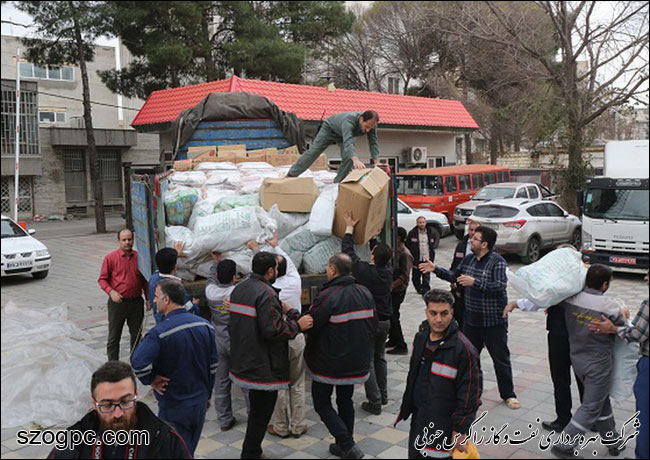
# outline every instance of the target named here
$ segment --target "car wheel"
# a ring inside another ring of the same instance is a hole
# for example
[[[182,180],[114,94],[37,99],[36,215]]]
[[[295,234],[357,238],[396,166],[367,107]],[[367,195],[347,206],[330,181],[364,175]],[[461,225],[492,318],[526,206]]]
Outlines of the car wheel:
[[[433,234],[434,240],[434,249],[437,249],[439,245],[441,237],[440,231],[435,227],[433,226],[429,226],[429,228],[431,228]]]
[[[538,261],[541,255],[541,247],[540,242],[535,236],[528,241],[526,255],[522,259],[525,264],[530,264]]]
[[[453,232],[457,239],[459,240],[463,239],[464,235],[464,231],[456,229],[454,229]]]
[[[581,249],[581,229],[579,228],[573,232],[570,242],[570,243],[576,250],[580,251]]]
[[[49,270],[44,270],[46,271],[43,271],[32,273],[33,278],[38,279],[43,279],[47,277],[49,273]]]

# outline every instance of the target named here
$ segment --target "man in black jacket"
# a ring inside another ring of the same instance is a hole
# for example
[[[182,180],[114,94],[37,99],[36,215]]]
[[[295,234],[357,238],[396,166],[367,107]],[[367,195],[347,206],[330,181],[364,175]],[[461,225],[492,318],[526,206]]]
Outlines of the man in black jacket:
[[[192,457],[183,440],[170,425],[160,419],[142,402],[137,402],[137,387],[134,373],[129,364],[119,361],[108,361],[91,376],[91,399],[94,409],[83,417],[80,421],[68,428],[68,432],[84,432],[93,431],[97,437],[96,442],[92,444],[83,443],[75,446],[71,449],[54,447],[48,458],[56,459],[63,458],[170,458],[187,459]],[[127,431],[139,430],[148,433],[148,439],[141,439],[142,443],[130,445],[106,444],[102,438],[109,431],[117,432],[122,430]]]
[[[353,237],[354,227],[358,222],[349,212],[344,215],[346,230],[342,243],[342,251],[352,259],[352,274],[360,284],[368,288],[373,297],[379,322],[374,338],[372,349],[372,359],[370,365],[370,378],[366,381],[365,386],[367,401],[362,404],[362,409],[375,415],[380,415],[382,406],[388,404],[387,383],[387,364],[385,356],[385,346],[390,328],[390,322],[392,315],[391,295],[392,279],[392,270],[390,266],[392,251],[386,244],[371,240],[372,253],[370,263],[360,260],[354,249]]]
[[[401,409],[395,424],[402,420],[407,420],[411,415],[411,426],[409,436],[409,459],[430,457],[437,458],[451,456],[454,443],[459,451],[466,451],[466,447],[460,444],[465,439],[476,416],[477,410],[481,403],[482,385],[482,377],[477,350],[458,328],[457,324],[453,317],[453,296],[448,292],[434,289],[424,295],[426,318],[415,337],[405,392],[403,397]],[[441,436],[433,438],[438,429],[442,432]]]
[[[417,220],[417,226],[412,229],[407,236],[406,245],[413,257],[414,262],[412,274],[413,284],[417,292],[421,295],[423,295],[430,290],[430,274],[421,272],[418,268],[418,264],[428,261],[435,262],[435,243],[436,239],[432,228],[427,227],[425,218],[420,216]]]
[[[231,363],[230,378],[238,386],[249,389],[250,410],[241,458],[261,458],[262,453],[261,444],[264,437],[276,403],[278,390],[288,388],[290,380],[289,375],[288,341],[301,332],[310,328],[314,324],[310,315],[299,318],[300,314],[286,303],[279,301],[278,292],[272,285],[277,277],[277,255],[266,252],[259,252],[253,257],[251,277],[235,287],[230,298],[230,315],[229,330],[231,342]]]
[[[369,377],[372,343],[377,324],[374,302],[371,293],[351,276],[352,264],[350,257],[345,254],[336,254],[329,259],[327,269],[328,282],[314,301],[309,313],[313,318],[313,328],[308,332],[305,353],[308,374],[312,379],[312,395],[314,408],[331,433],[335,437],[336,443],[330,445],[330,453],[343,458],[362,458],[363,454],[354,441],[353,436],[355,414],[352,398],[355,384],[364,383]],[[338,412],[332,407],[331,398],[335,387]]]
[[[479,222],[473,221],[468,219],[466,223],[469,232],[459,241],[454,252],[454,255],[450,269],[451,272],[456,269],[467,255],[472,254],[470,240],[474,235],[476,229],[480,226]],[[456,283],[451,283],[451,291],[455,301],[454,306],[454,318],[457,322],[460,330],[463,330],[464,302],[463,291],[463,287]]]

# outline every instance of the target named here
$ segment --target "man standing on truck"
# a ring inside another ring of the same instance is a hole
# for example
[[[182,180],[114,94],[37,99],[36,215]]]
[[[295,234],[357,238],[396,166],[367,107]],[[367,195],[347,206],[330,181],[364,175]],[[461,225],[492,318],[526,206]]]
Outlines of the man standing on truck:
[[[363,112],[356,112],[352,111],[335,114],[326,119],[315,138],[311,146],[291,168],[286,177],[297,177],[310,167],[318,157],[329,145],[340,144],[341,161],[335,181],[337,183],[341,182],[348,175],[352,169],[363,169],[367,167],[359,159],[354,147],[354,138],[367,134],[371,157],[371,164],[375,164],[379,156],[379,149],[377,141],[377,130],[376,126],[380,119],[376,111],[370,110]]]
[[[119,353],[120,343],[124,322],[127,322],[130,334],[131,352],[135,349],[140,340],[142,323],[144,316],[144,302],[141,294],[147,295],[147,281],[139,271],[137,251],[133,250],[133,233],[130,229],[124,228],[118,232],[119,249],[107,255],[103,262],[98,283],[104,292],[109,295],[108,304],[108,333],[107,350],[108,360],[119,360]]]

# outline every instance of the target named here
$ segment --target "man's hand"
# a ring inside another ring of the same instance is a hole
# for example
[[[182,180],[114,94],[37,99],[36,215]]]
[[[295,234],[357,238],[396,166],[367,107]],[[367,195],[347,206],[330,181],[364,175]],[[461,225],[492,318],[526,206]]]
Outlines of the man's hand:
[[[305,331],[311,329],[313,326],[313,317],[310,315],[305,315],[298,320],[298,324],[300,328],[301,331]]]
[[[362,162],[361,162],[357,156],[353,156],[355,157],[352,157],[353,167],[353,169],[366,169],[366,165]]]
[[[595,321],[597,320],[591,321],[589,328],[592,332],[596,334],[617,334],[617,328],[605,315],[601,315],[602,321]]]
[[[152,306],[150,301],[147,300],[145,303],[146,305],[146,311],[150,311],[152,310]]]
[[[176,241],[173,246],[173,248],[177,251],[178,257],[185,257],[184,250],[186,246],[186,243],[182,241]]]
[[[621,306],[621,312],[625,319],[625,320],[629,320],[630,315],[630,311],[627,307],[623,306],[622,308]]]
[[[162,396],[166,392],[168,384],[170,380],[170,379],[160,375],[156,375],[152,381],[151,386],[156,392]]]
[[[111,299],[114,303],[120,303],[123,301],[123,297],[116,291],[115,290],[111,290],[109,294],[109,295]]]
[[[199,305],[200,303],[200,299],[198,298],[192,298],[192,303],[196,305]]]
[[[247,247],[252,250],[256,252],[258,252],[260,249],[259,245],[256,240],[252,240],[247,243]]]
[[[346,225],[346,227],[354,227],[358,224],[359,220],[355,220],[353,217],[352,213],[349,211],[344,214],[344,221]]]
[[[429,260],[419,264],[419,270],[423,273],[430,273],[435,271],[436,267],[436,265],[432,262]]]
[[[518,305],[516,301],[514,301],[509,303],[508,303],[505,308],[504,308],[502,317],[505,318],[507,318],[510,312],[511,313],[514,309],[518,308]]]
[[[276,248],[278,245],[278,240],[277,229],[274,233],[273,237],[271,239],[267,239],[265,240],[268,244],[274,248]]]
[[[467,434],[460,434],[454,431],[452,437],[452,439],[456,439],[457,435],[459,437],[458,438],[455,444],[455,448],[459,451],[463,453],[467,453],[467,448],[466,444],[462,444],[465,440],[467,438]]]
[[[461,276],[457,278],[457,281],[461,286],[466,287],[473,286],[475,282],[475,278],[465,275],[461,275]]]
[[[224,309],[229,310],[230,310],[231,304],[231,303],[229,298],[225,298],[222,305]]]

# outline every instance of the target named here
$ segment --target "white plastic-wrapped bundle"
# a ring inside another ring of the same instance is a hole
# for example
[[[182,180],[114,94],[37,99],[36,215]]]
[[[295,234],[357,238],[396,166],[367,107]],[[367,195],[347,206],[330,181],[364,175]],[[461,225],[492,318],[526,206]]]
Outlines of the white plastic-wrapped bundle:
[[[202,187],[206,180],[206,176],[204,172],[200,171],[176,171],[171,175],[170,180],[171,183],[179,185],[184,185],[194,187]]]
[[[336,253],[341,252],[341,246],[342,242],[340,238],[336,237],[332,237],[317,244],[304,254],[302,263],[305,273],[310,274],[317,274],[324,273],[326,270],[329,258]]]
[[[206,174],[207,178],[205,182],[205,186],[215,186],[228,185],[228,180],[235,177],[239,178],[240,174],[238,170],[233,171],[216,170],[210,171]]]
[[[241,207],[251,207],[260,206],[259,193],[252,194],[238,195],[227,196],[220,198],[217,202],[216,210],[220,211],[224,211]]]
[[[586,277],[587,269],[582,260],[581,254],[573,248],[563,248],[552,251],[535,263],[521,268],[515,273],[508,271],[508,280],[521,295],[543,308],[553,306],[578,293],[584,288]]]
[[[214,171],[218,170],[227,171],[237,171],[237,168],[235,164],[231,162],[202,162],[195,166],[194,170],[203,171]]]
[[[211,201],[218,202],[222,198],[227,197],[238,196],[239,192],[238,191],[218,186],[212,186],[208,187],[204,187],[202,190],[202,199]]]
[[[179,263],[185,261],[199,257],[201,253],[201,248],[198,244],[193,231],[185,226],[167,226],[165,229],[166,247],[173,247],[176,242],[181,242],[185,243],[184,254],[187,256],[184,258],[179,258]]]
[[[199,190],[192,188],[182,187],[165,193],[164,200],[165,211],[168,224],[175,225],[187,225],[188,222],[192,213],[193,208],[199,198]]]
[[[320,242],[326,239],[326,238],[315,235],[311,233],[306,224],[290,234],[280,243],[280,247],[287,253],[294,252],[306,252]]]
[[[192,211],[192,213],[187,226],[191,229],[195,228],[196,220],[200,217],[204,217],[215,213],[219,211],[217,207],[217,201],[209,200],[199,200],[195,205]]]
[[[309,219],[308,227],[311,232],[318,236],[328,237],[332,235],[332,228],[334,220],[336,200],[338,195],[338,184],[332,184],[323,189],[313,205]]]
[[[275,168],[268,163],[264,162],[246,162],[237,164],[238,169],[243,172],[253,170],[272,170]]]
[[[309,219],[309,215],[304,213],[287,213],[281,212],[275,203],[268,212],[269,216],[275,220],[278,228],[278,238],[283,239],[292,232],[303,225],[306,224]]]

